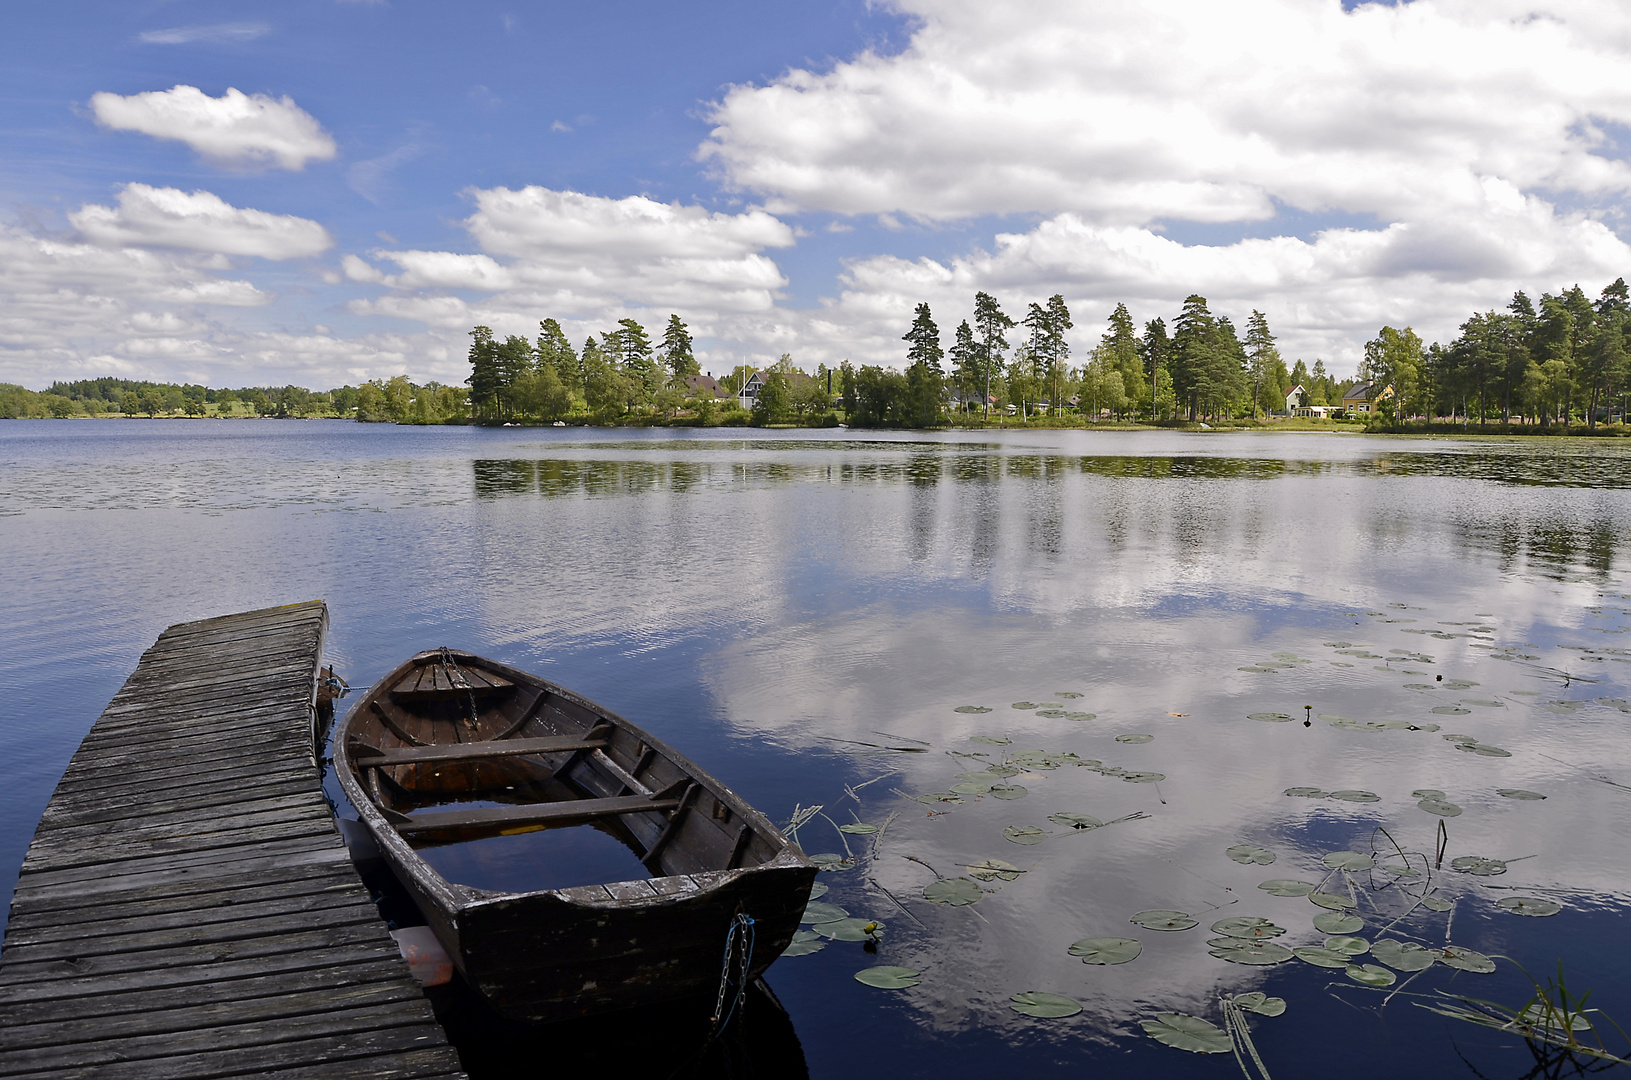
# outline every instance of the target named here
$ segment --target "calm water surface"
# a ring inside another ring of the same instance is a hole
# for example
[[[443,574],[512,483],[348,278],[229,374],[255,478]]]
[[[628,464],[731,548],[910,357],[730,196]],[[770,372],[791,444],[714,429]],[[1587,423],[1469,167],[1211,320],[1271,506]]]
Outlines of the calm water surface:
[[[1217,995],[1260,990],[1287,1000],[1285,1015],[1253,1021],[1256,1045],[1275,1075],[1525,1077],[1537,1064],[1524,1043],[1417,1008],[1441,991],[1522,1004],[1530,989],[1512,962],[1487,975],[1434,967],[1389,996],[1302,960],[1252,967],[1211,956],[1212,923],[1241,915],[1273,920],[1286,946],[1322,945],[1318,905],[1256,888],[1265,879],[1303,880],[1357,904],[1361,935],[1510,956],[1543,981],[1561,962],[1571,987],[1631,1027],[1631,789],[1627,556],[1631,455],[1615,443],[1404,440],[1328,435],[1105,433],[901,434],[412,429],[325,422],[18,422],[0,423],[0,528],[6,649],[0,652],[0,887],[7,898],[36,820],[78,742],[156,634],[176,621],[321,596],[331,606],[330,660],[357,686],[435,644],[468,648],[574,687],[671,741],[780,822],[799,805],[825,807],[799,834],[808,852],[856,856],[857,866],[824,874],[828,901],[886,925],[877,957],[845,941],[774,965],[769,980],[790,1012],[813,1076],[1078,1075],[1238,1076],[1232,1057],[1191,1055],[1146,1038],[1137,1021],[1170,1010],[1221,1020]],[[1445,824],[1443,869],[1401,880],[1377,870],[1333,874],[1321,860],[1333,851],[1434,853]],[[961,908],[925,902],[924,888],[994,858],[1024,871]],[[527,881],[537,852],[493,843],[465,861],[492,881]],[[1034,990],[1073,996],[1086,1010],[1066,1020],[1032,1020],[1009,1010],[1010,995]],[[1088,967],[1067,952],[1074,940],[1135,937],[1143,953],[1129,964]],[[880,962],[921,971],[917,988],[877,991],[851,976]],[[1128,923],[1149,908],[1188,912],[1200,925],[1168,933]],[[1529,918],[1497,907],[1511,896],[1554,901],[1558,914]],[[1506,861],[1494,877],[1450,871],[1462,855]],[[1428,788],[1462,811],[1446,818],[1417,806]],[[1259,846],[1273,863],[1237,863],[1228,850]],[[844,823],[888,824],[881,837],[837,831]],[[1119,824],[1075,831],[1061,812]]]

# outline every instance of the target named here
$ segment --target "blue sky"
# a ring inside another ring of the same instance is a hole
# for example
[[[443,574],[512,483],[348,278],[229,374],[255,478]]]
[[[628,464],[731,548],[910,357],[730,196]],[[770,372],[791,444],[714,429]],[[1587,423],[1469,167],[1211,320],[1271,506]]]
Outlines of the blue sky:
[[[322,386],[393,374],[458,381],[470,325],[523,334],[554,316],[579,340],[629,314],[654,327],[679,312],[698,334],[706,367],[773,360],[898,363],[913,304],[930,301],[947,340],[981,288],[1014,312],[1061,291],[1076,314],[1075,355],[1083,360],[1118,300],[1140,320],[1173,314],[1192,291],[1238,322],[1263,309],[1288,355],[1350,371],[1365,339],[1388,323],[1446,340],[1472,311],[1502,305],[1514,289],[1599,288],[1631,267],[1624,229],[1631,17],[1617,4],[1428,0],[1398,6],[1315,0],[987,5],[974,2],[524,5],[311,1],[281,5],[190,3],[39,5],[12,12],[0,56],[0,379],[32,386],[90,374]]]

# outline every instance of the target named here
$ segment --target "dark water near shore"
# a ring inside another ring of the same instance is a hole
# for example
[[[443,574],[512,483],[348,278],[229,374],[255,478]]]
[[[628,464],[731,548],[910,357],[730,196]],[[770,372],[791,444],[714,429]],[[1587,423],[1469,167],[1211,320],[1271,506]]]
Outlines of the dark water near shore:
[[[829,902],[886,925],[877,957],[846,941],[776,963],[767,979],[790,1012],[813,1076],[1112,1075],[1238,1076],[1232,1056],[1193,1056],[1145,1037],[1137,1021],[1171,1010],[1220,1020],[1218,994],[1258,990],[1287,999],[1285,1015],[1253,1020],[1253,1039],[1275,1076],[1526,1076],[1536,1063],[1525,1043],[1417,1008],[1439,990],[1521,1004],[1531,990],[1511,962],[1486,975],[1434,966],[1392,998],[1301,960],[1251,967],[1209,956],[1210,924],[1237,915],[1272,919],[1287,946],[1321,945],[1320,906],[1256,888],[1266,878],[1322,882],[1328,852],[1404,850],[1432,854],[1445,822],[1444,868],[1417,882],[1354,874],[1361,937],[1455,944],[1516,960],[1544,982],[1561,961],[1571,987],[1631,1027],[1631,792],[1629,785],[1631,454],[1605,442],[1369,439],[1360,436],[1074,432],[923,435],[411,429],[324,422],[41,422],[0,423],[0,612],[7,646],[0,654],[0,897],[7,897],[35,823],[77,742],[160,630],[181,620],[321,596],[331,606],[330,661],[357,686],[434,644],[468,648],[576,688],[675,744],[779,822],[799,804],[826,807],[800,834],[807,851],[858,855],[858,867],[824,874]],[[925,903],[924,887],[990,858],[1024,870],[964,908]],[[1009,799],[969,790],[959,802],[915,802],[1029,749],[1090,760],[1019,755]],[[1144,952],[1123,966],[1084,966],[1067,947],[1098,935],[1138,938]],[[1035,990],[1073,996],[1086,1010],[1066,1020],[1029,1019],[1008,1009],[1011,994]],[[922,971],[917,988],[877,991],[851,976],[880,962]],[[1200,925],[1168,934],[1127,922],[1146,908],[1187,911]],[[1530,919],[1495,906],[1513,895],[1554,900],[1562,911]],[[1495,877],[1450,872],[1450,859],[1474,854],[1508,862]],[[1130,821],[1078,833],[1049,819],[1061,811]],[[1225,852],[1248,843],[1274,854],[1272,865],[1241,865]],[[1293,787],[1372,794],[1376,801],[1284,796]],[[1463,810],[1447,819],[1417,807],[1424,788]],[[1448,913],[1412,906],[1404,886],[1448,901]],[[888,825],[881,840],[835,829],[854,821]],[[1055,835],[1033,846],[1004,838],[1027,825]],[[1458,752],[1452,733],[1511,755]]]

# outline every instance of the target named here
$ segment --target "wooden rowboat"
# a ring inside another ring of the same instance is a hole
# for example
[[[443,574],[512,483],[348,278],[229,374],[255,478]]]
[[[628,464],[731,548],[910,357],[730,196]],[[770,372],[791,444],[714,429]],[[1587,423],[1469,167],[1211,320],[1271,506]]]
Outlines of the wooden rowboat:
[[[552,683],[472,654],[444,649],[420,653],[375,684],[339,724],[334,739],[335,774],[378,848],[466,979],[502,1014],[527,1021],[556,1020],[717,991],[726,934],[741,913],[755,920],[750,977],[757,977],[785,949],[796,930],[818,868],[760,813],[676,751],[617,715]],[[433,846],[585,825],[617,837],[650,875],[633,880],[521,891],[485,888],[445,878],[426,860]]]

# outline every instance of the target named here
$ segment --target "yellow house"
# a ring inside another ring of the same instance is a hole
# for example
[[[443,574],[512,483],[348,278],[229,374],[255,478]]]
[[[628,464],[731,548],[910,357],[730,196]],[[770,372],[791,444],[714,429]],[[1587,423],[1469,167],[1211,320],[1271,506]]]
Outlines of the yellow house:
[[[1374,382],[1369,381],[1356,384],[1344,393],[1342,399],[1342,408],[1350,414],[1368,414],[1374,411],[1375,405],[1385,399],[1392,396],[1394,392],[1391,386],[1378,388]]]

